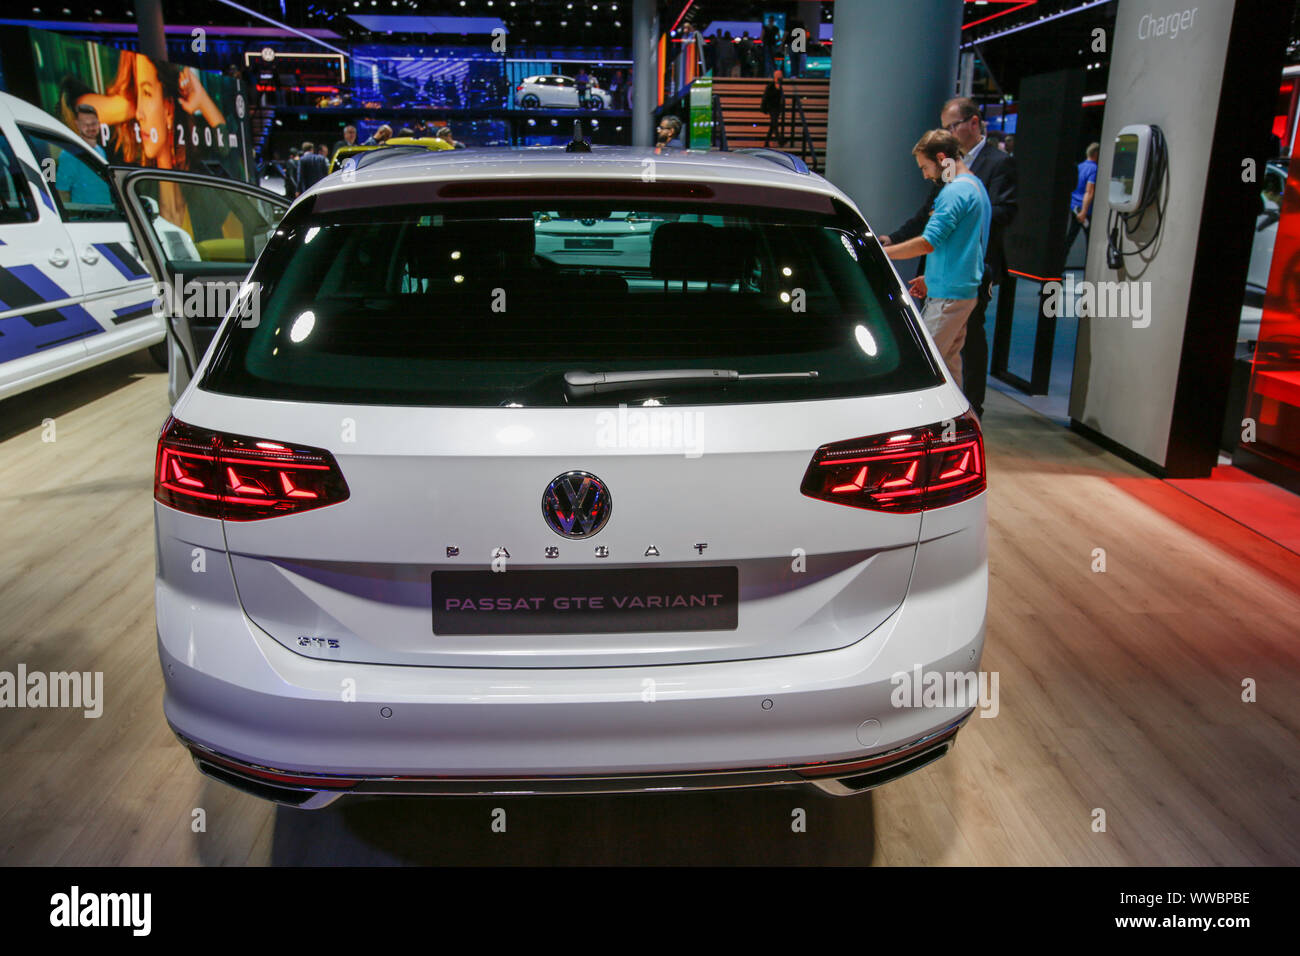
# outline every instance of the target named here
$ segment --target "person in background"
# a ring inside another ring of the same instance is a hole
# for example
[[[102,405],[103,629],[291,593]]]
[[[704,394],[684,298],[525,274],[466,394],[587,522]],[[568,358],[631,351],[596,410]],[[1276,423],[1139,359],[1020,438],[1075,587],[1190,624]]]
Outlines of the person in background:
[[[393,136],[393,131],[391,125],[383,124],[362,144],[368,146],[375,146],[382,145]]]
[[[1067,260],[1071,249],[1080,230],[1084,231],[1085,255],[1089,239],[1090,221],[1095,194],[1100,144],[1095,142],[1086,147],[1085,160],[1078,164],[1078,175],[1076,187],[1071,195],[1070,205],[1071,215],[1068,222],[1065,246],[1065,256]]]
[[[627,81],[624,69],[615,70],[614,75],[610,83],[609,91],[611,96],[611,107],[616,110],[627,109],[626,88]],[[717,50],[714,54],[716,65]]]
[[[969,320],[963,351],[964,390],[977,416],[982,416],[987,383],[988,345],[984,314],[992,295],[992,286],[1002,281],[1006,272],[1006,260],[1003,245],[1003,231],[1015,217],[1018,204],[1016,166],[1010,155],[988,145],[978,108],[970,98],[952,98],[941,109],[940,126],[952,133],[965,153],[964,162],[984,185],[992,205],[992,225],[986,252],[988,261],[976,307]],[[881,237],[882,244],[906,240],[921,234],[937,193],[937,187],[913,217],[889,235]]]
[[[656,146],[665,147],[683,148],[683,142],[681,137],[682,121],[674,115],[664,115],[657,126]]]
[[[737,45],[740,67],[740,76],[745,77],[751,77],[755,74],[754,67],[755,54],[753,42],[746,29]]]
[[[76,204],[113,206],[109,185],[69,150],[64,150],[58,158],[56,168],[56,185],[62,200]],[[101,126],[96,109],[88,103],[81,103],[75,107],[76,130],[83,143],[101,159],[107,162],[107,153],[100,141]]]
[[[302,144],[298,167],[298,184],[301,192],[305,192],[316,183],[328,175],[328,162],[316,149],[314,144],[309,141]]]
[[[334,153],[343,148],[357,145],[357,129],[355,125],[349,124],[343,128],[343,138],[334,144]]]
[[[762,38],[764,76],[772,76],[780,43],[780,32],[773,21],[769,20],[763,25]]]
[[[806,34],[806,29],[801,20],[795,18],[790,21],[786,41],[786,61],[789,78],[794,79],[802,75],[807,46],[811,39]],[[799,44],[797,31],[804,31],[803,41]],[[802,50],[795,49],[796,46],[803,46]]]
[[[285,165],[285,196],[291,200],[301,193],[299,182],[300,150],[296,147],[291,147],[289,151],[289,158]]]
[[[718,53],[719,71],[721,76],[732,77],[739,75],[738,55],[735,42],[729,30],[724,31],[722,43]]]
[[[777,139],[778,145],[784,145],[785,141],[781,133],[781,122],[784,111],[784,89],[782,84],[783,76],[782,70],[778,69],[773,72],[771,81],[766,85],[760,105],[760,110],[769,116],[769,127],[765,136],[763,147],[768,147],[772,139]]]
[[[434,132],[434,136],[452,145],[453,149],[462,149],[466,148],[466,144],[454,138],[453,131],[449,125],[445,125],[437,128]]]
[[[588,98],[591,82],[591,78],[585,66],[579,68],[579,70],[574,79],[579,108],[585,108],[588,102]]]
[[[328,164],[331,156],[331,149],[325,144],[323,143],[318,145],[317,150],[318,154],[325,158]]]
[[[922,317],[958,387],[963,385],[962,348],[969,318],[976,307],[984,277],[986,252],[992,219],[992,205],[983,184],[964,162],[962,149],[954,133],[942,128],[925,133],[913,148],[913,155],[923,176],[940,187],[921,236],[885,246],[885,254],[896,261],[926,255],[925,273],[912,281],[908,291],[915,297],[924,297]]]

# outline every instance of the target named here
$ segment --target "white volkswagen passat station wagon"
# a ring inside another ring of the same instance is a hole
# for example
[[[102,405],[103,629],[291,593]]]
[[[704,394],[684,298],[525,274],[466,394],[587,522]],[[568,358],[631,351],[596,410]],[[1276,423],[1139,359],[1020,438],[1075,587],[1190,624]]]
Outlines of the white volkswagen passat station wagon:
[[[261,291],[257,315],[227,316],[162,430],[156,456],[157,624],[167,719],[206,774],[260,797],[311,809],[345,794],[590,792],[811,783],[835,795],[866,791],[943,756],[973,708],[945,699],[897,707],[900,682],[917,672],[968,673],[979,667],[987,598],[985,471],[981,430],[941,363],[902,285],[850,199],[785,154],[535,150],[381,156],[348,178],[332,175],[293,205],[256,261],[248,286]]]

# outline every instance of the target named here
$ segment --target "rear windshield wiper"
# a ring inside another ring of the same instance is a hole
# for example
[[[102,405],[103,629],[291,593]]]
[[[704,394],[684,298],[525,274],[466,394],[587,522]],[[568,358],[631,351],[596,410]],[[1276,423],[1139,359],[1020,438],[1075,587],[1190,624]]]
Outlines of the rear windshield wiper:
[[[655,370],[603,372],[569,371],[563,375],[568,392],[575,395],[586,395],[651,386],[674,387],[702,385],[708,383],[722,384],[738,381],[804,378],[816,378],[818,373],[813,371],[743,374],[735,370],[719,369],[669,369]]]

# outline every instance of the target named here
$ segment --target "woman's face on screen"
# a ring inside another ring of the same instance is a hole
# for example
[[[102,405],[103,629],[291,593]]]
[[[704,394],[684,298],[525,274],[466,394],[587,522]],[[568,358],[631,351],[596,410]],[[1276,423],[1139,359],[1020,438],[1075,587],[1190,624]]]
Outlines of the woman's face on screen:
[[[160,154],[170,155],[171,118],[174,114],[174,106],[165,95],[156,69],[151,61],[138,55],[135,60],[136,94],[136,118],[139,126],[143,151],[147,160],[156,160]]]

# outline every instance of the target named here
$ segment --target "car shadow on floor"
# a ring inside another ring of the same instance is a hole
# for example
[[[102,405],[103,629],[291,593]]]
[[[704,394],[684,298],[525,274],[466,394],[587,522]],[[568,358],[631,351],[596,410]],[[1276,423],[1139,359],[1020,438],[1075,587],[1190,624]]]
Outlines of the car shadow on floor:
[[[45,419],[55,419],[98,400],[147,376],[158,376],[165,382],[166,374],[150,356],[147,350],[142,349],[92,368],[51,382],[0,401],[0,441],[42,426]]]
[[[873,859],[874,829],[871,794],[836,799],[808,787],[795,786],[727,791],[614,795],[417,798],[350,798],[317,812],[281,807],[276,810],[271,862],[275,865],[842,865],[869,865]]]

